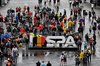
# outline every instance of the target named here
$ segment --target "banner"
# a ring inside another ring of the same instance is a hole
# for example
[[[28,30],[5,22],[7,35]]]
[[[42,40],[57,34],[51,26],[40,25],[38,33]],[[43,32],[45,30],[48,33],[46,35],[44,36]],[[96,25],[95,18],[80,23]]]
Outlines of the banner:
[[[30,45],[28,46],[33,45],[34,45],[28,48],[41,47],[42,48],[42,47],[46,47],[46,48],[68,48],[68,47],[71,47],[71,48],[77,48],[77,45],[75,44],[74,37],[71,36],[65,37],[64,36],[48,36],[46,38],[44,36],[40,36],[39,35],[35,37],[30,36]],[[32,41],[32,40],[34,40]],[[32,43],[32,42],[34,42]]]

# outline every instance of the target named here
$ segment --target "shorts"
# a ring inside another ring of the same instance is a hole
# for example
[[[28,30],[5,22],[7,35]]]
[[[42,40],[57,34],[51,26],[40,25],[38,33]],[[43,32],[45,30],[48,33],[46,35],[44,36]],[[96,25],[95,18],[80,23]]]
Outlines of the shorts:
[[[9,48],[6,50],[11,51],[11,49]]]
[[[64,61],[64,59],[61,59],[61,61]]]

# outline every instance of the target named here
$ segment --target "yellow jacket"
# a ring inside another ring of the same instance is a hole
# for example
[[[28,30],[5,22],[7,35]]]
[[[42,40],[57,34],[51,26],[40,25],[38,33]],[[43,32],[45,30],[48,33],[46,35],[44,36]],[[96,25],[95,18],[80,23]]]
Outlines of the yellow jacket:
[[[63,32],[66,33],[66,28],[63,28]]]
[[[83,59],[84,56],[82,55],[84,55],[82,51],[80,54],[80,55],[79,59]]]
[[[68,23],[68,27],[71,27],[73,23],[74,22],[70,21]]]

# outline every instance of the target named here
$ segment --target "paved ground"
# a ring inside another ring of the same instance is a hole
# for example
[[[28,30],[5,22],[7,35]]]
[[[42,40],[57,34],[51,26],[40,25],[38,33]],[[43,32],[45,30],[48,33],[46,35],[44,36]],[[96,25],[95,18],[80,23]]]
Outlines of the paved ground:
[[[24,57],[23,59],[22,55],[22,51],[21,53],[22,49],[20,48],[17,66],[35,66],[35,64],[37,60],[42,60],[40,61],[44,60],[46,64],[48,60],[52,62],[51,63],[54,65],[52,66],[59,66],[59,55],[62,53],[60,52],[53,52],[52,50],[52,53],[47,55],[48,56],[39,55],[41,56],[34,56]],[[24,7],[22,6],[26,5],[30,6],[31,12],[32,10],[34,15],[34,6],[38,4],[38,1],[37,3],[38,0],[11,0],[7,5],[1,8],[0,9],[0,13],[2,13],[5,17],[6,15],[7,9],[9,8],[13,8],[14,9],[18,6]],[[100,35],[96,34],[97,38],[96,53],[96,55],[94,56],[92,56],[92,60],[91,64],[90,62],[88,66],[99,66],[100,64],[100,48],[99,50],[100,44],[99,45],[100,41]],[[68,0],[61,0],[60,11],[61,12],[63,12],[64,9],[68,10],[67,11],[67,17],[69,17],[70,13],[70,8],[69,7]],[[74,60],[75,56],[75,52],[66,52],[69,54],[67,59],[68,65],[66,66],[74,66],[75,62]],[[91,21],[88,20],[88,15],[86,18],[86,24],[84,33],[85,35],[88,31],[89,26],[91,22]],[[85,2],[83,9],[87,10],[88,12],[91,8],[90,7],[90,4],[86,3]],[[96,9],[95,9],[97,16],[100,16],[100,9],[98,8]],[[35,51],[31,51],[33,56],[35,52],[37,53],[40,53],[41,51],[38,52],[37,50],[37,52]],[[50,6],[48,7],[54,8],[53,4],[52,6]],[[76,33],[77,31],[77,26],[76,28]],[[77,25],[78,27],[78,22]],[[46,50],[45,53],[47,52]],[[4,27],[6,27],[5,25]],[[4,66],[3,64],[2,66]],[[81,64],[80,66],[82,66]],[[83,47],[82,48],[83,50]]]

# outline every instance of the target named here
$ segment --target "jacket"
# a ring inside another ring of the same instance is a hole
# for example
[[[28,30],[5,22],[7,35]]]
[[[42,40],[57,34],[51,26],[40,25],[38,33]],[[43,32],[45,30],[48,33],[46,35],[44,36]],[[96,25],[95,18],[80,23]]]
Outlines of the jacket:
[[[79,59],[83,59],[83,52],[81,52],[80,55]]]
[[[52,66],[51,63],[49,63],[45,66]]]
[[[64,27],[64,25],[63,20],[60,24],[60,26]]]
[[[66,28],[63,28],[63,32],[66,33]]]
[[[71,27],[73,23],[74,22],[70,21],[68,23],[68,27]]]

